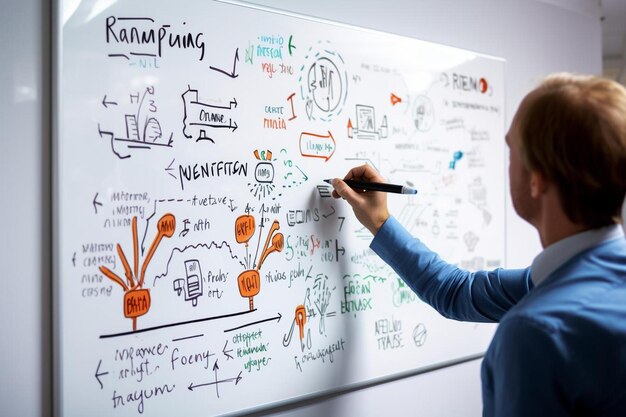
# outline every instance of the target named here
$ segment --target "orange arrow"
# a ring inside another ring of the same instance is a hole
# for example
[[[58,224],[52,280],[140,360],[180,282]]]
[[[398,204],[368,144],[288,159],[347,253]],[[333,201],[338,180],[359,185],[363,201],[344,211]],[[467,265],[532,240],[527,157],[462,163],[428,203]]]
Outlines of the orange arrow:
[[[301,155],[306,157],[319,158],[323,159],[327,162],[333,155],[336,149],[336,143],[332,134],[329,130],[327,135],[323,135],[306,132],[301,133],[299,142]]]
[[[392,105],[395,105],[403,101],[402,100],[402,99],[394,94],[392,93],[391,92],[390,100]]]

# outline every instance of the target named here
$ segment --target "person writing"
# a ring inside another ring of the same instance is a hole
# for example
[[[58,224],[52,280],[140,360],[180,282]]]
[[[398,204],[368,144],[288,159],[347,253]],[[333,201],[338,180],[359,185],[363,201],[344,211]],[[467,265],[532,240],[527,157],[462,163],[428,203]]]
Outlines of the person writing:
[[[399,274],[418,296],[446,317],[458,320],[500,323],[483,361],[481,372],[484,416],[626,416],[626,242],[619,217],[626,190],[626,90],[616,82],[596,77],[558,74],[548,77],[523,99],[505,138],[510,151],[509,171],[510,191],[515,212],[538,230],[543,250],[528,268],[470,272],[446,263],[419,240],[411,236],[388,211],[385,192],[352,190],[341,178],[332,180],[334,198],[344,198],[351,205],[358,220],[374,235],[371,248]],[[385,182],[371,166],[365,165],[351,169],[343,180]]]

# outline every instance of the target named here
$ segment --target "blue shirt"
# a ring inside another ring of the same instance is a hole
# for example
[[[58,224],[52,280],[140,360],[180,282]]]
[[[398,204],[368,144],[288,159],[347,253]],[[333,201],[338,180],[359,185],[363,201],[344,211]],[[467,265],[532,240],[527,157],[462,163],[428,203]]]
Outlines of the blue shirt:
[[[398,273],[419,296],[446,317],[459,320],[500,323],[483,361],[482,368],[483,415],[488,416],[626,416],[626,239],[613,228],[595,241],[588,235],[583,239],[587,244],[567,244],[555,253],[570,252],[568,256],[556,263],[554,254],[535,260],[537,287],[531,279],[531,268],[469,272],[444,262],[420,241],[412,236],[391,216],[375,236],[370,247]]]

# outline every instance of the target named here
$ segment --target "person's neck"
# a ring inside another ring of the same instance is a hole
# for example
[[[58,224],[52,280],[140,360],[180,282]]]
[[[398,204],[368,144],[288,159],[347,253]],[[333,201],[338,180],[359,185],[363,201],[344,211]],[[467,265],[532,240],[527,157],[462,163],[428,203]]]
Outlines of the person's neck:
[[[539,233],[542,247],[545,248],[563,239],[585,231],[591,229],[589,226],[582,224],[572,222],[562,210],[554,210],[549,212],[545,212],[539,217],[534,225]]]

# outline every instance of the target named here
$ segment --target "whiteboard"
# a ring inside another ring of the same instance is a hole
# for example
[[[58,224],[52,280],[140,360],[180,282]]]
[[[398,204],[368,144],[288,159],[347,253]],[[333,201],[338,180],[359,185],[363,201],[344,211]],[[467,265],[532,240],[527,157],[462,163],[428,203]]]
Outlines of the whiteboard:
[[[450,262],[471,270],[504,266],[504,61],[460,49],[236,3],[191,1],[175,4],[163,1],[67,1],[59,3],[56,49],[55,122],[55,284],[56,396],[59,415],[191,415],[237,414],[424,371],[478,356],[485,350],[495,327],[446,320],[424,303],[368,248],[372,236],[358,224],[346,202],[332,199],[324,179],[342,175],[355,165],[369,163],[391,182],[418,188],[418,196],[389,195],[389,207],[400,222]]]

